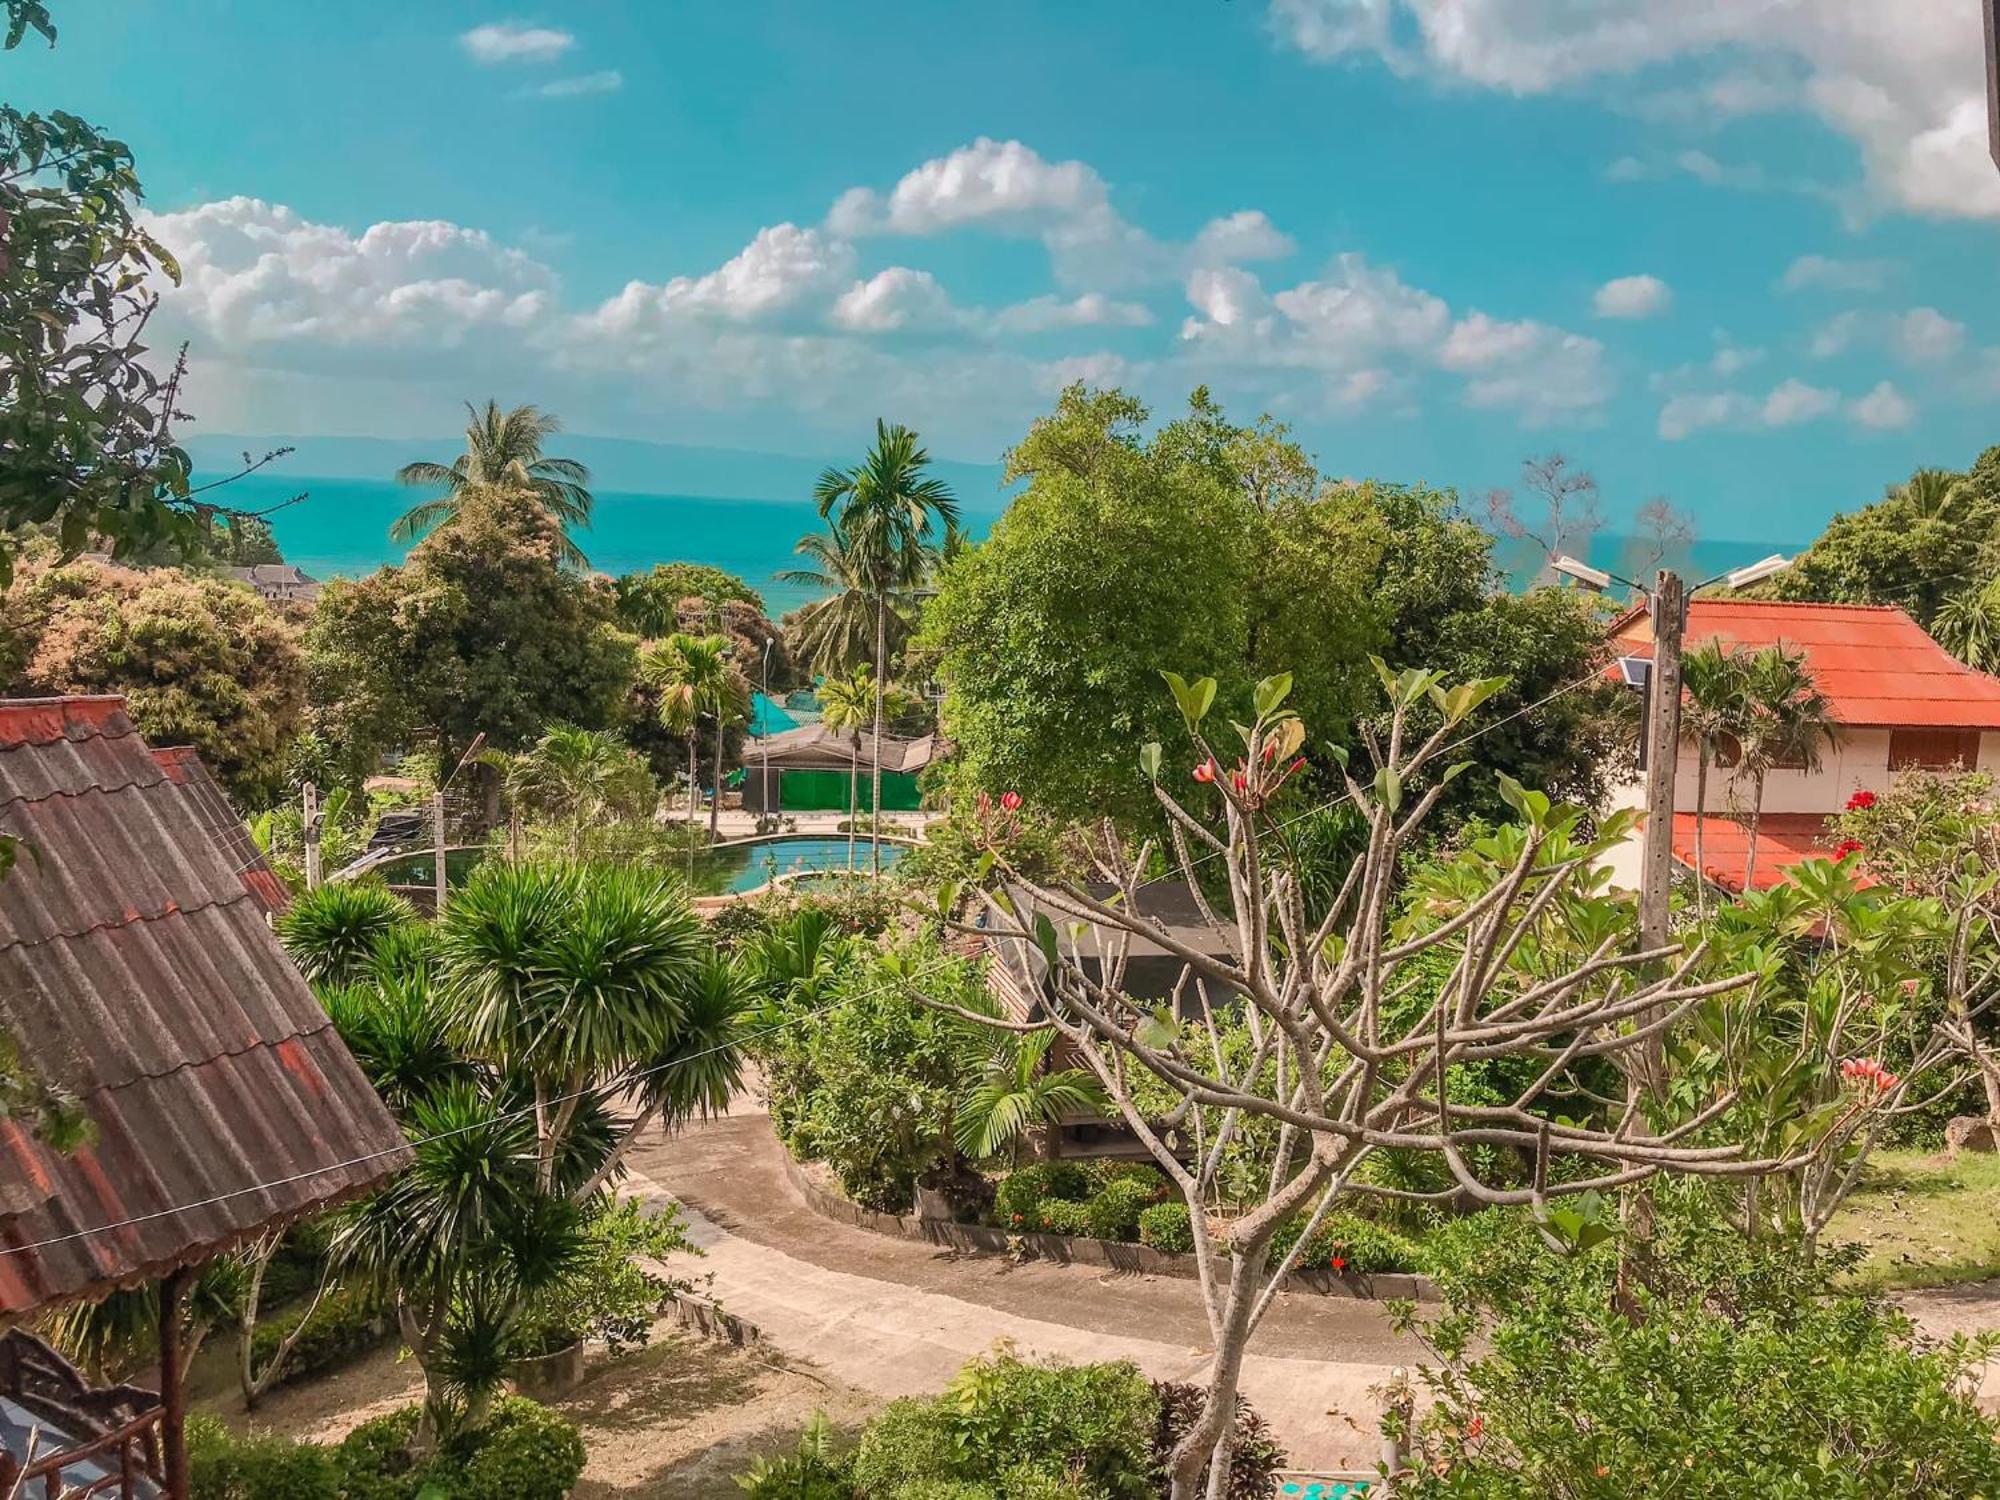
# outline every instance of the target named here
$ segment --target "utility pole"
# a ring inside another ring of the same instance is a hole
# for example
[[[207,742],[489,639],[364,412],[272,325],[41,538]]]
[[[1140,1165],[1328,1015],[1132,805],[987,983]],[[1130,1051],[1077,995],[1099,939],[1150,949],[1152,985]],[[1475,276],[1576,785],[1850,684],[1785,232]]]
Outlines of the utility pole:
[[[1989,134],[1989,151],[1996,164],[2000,166],[2000,7],[1995,0],[1984,0],[1984,58],[1987,80],[1987,95]]]
[[[434,866],[434,916],[441,917],[445,911],[447,886],[445,820],[445,800],[443,790],[438,790],[431,799]]]
[[[1665,947],[1669,940],[1669,898],[1671,883],[1675,776],[1678,757],[1682,695],[1682,646],[1686,617],[1686,590],[1682,579],[1671,570],[1661,570],[1649,602],[1654,641],[1653,664],[1649,677],[1650,698],[1646,729],[1646,806],[1639,906],[1640,946],[1647,951]]]
[[[302,827],[304,851],[304,872],[307,891],[318,889],[322,882],[321,841],[320,815],[317,786],[309,780],[302,785]]]

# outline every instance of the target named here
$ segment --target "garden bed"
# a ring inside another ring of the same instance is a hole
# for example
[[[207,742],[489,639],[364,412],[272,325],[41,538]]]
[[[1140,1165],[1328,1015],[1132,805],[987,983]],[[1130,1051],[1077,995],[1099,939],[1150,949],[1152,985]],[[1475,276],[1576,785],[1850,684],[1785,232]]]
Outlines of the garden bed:
[[[783,1152],[786,1176],[812,1211],[828,1219],[872,1232],[938,1245],[966,1255],[1026,1255],[1063,1264],[1095,1265],[1132,1273],[1194,1279],[1199,1275],[1194,1254],[1162,1250],[1146,1244],[1101,1239],[1085,1235],[1005,1228],[900,1215],[866,1208],[841,1195],[823,1170]],[[1282,1286],[1287,1291],[1362,1299],[1431,1302],[1439,1300],[1429,1278],[1417,1273],[1336,1271],[1327,1266],[1291,1272]]]

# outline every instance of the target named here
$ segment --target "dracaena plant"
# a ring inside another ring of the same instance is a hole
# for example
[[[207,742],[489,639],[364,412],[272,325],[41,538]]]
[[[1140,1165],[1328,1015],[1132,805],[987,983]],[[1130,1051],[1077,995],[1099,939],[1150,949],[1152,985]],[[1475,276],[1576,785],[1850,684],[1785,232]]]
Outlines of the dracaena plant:
[[[1665,1172],[1740,1177],[1785,1165],[1716,1134],[1735,1098],[1724,1066],[1701,1097],[1680,1099],[1672,1085],[1694,1010],[1751,982],[1696,942],[1640,951],[1631,898],[1610,892],[1597,864],[1630,823],[1616,816],[1591,827],[1580,812],[1502,778],[1513,819],[1412,880],[1407,858],[1448,782],[1477,768],[1452,754],[1502,680],[1451,682],[1434,672],[1377,666],[1388,704],[1362,733],[1362,756],[1326,751],[1360,825],[1359,850],[1338,880],[1303,880],[1285,833],[1280,794],[1317,747],[1287,702],[1289,677],[1258,683],[1251,722],[1213,729],[1216,682],[1165,675],[1188,735],[1185,749],[1146,745],[1139,758],[1165,819],[1163,843],[1095,842],[1095,882],[1038,882],[1010,863],[1006,838],[996,837],[979,869],[976,921],[960,921],[970,894],[957,884],[939,893],[944,919],[983,934],[1000,962],[1029,977],[1038,1005],[996,1023],[1022,1032],[1053,1029],[1186,1201],[1215,1356],[1201,1411],[1175,1446],[1169,1470],[1172,1500],[1226,1493],[1229,1427],[1247,1345],[1281,1284],[1328,1215],[1367,1197],[1526,1206],[1551,1242],[1572,1249],[1606,1193]],[[1162,856],[1175,867],[1214,942],[1157,920],[1146,879]],[[1250,1201],[1222,1201],[1234,1140],[1251,1129],[1269,1137],[1268,1166]],[[1171,995],[1134,991],[1131,955],[1137,942],[1179,961]],[[1366,1170],[1374,1157],[1436,1161],[1445,1186],[1423,1191]],[[1465,1070],[1486,1065],[1504,1089],[1463,1090]],[[1226,1049],[1216,1039],[1240,1026],[1249,1044]],[[1603,1081],[1621,1070],[1637,1082],[1628,1090]]]

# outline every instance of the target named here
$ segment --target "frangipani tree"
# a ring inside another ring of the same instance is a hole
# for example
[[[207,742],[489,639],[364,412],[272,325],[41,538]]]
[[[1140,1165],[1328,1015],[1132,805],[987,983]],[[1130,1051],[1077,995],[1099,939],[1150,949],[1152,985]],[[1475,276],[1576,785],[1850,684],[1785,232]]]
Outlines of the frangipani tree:
[[[1588,837],[1580,811],[1552,805],[1542,793],[1504,782],[1516,818],[1411,884],[1404,860],[1446,786],[1469,762],[1447,763],[1455,735],[1503,684],[1497,679],[1449,684],[1433,671],[1391,671],[1377,663],[1389,702],[1367,739],[1373,772],[1350,770],[1340,758],[1347,799],[1367,825],[1364,848],[1329,900],[1308,901],[1277,828],[1279,793],[1301,763],[1306,727],[1286,707],[1285,675],[1260,682],[1252,723],[1236,726],[1241,753],[1225,753],[1209,737],[1216,682],[1168,676],[1192,745],[1194,796],[1186,800],[1165,785],[1166,753],[1156,744],[1140,752],[1166,821],[1168,852],[1229,953],[1194,943],[1145,911],[1141,893],[1159,849],[1105,839],[1093,851],[1102,885],[1039,884],[1009,862],[1007,839],[1015,811],[988,809],[989,873],[1001,882],[980,891],[984,921],[975,928],[951,915],[962,908],[961,889],[942,891],[940,908],[954,924],[982,932],[1044,980],[1042,1011],[1001,1025],[1057,1031],[1181,1195],[1196,1227],[1194,1255],[1215,1350],[1202,1415],[1174,1450],[1172,1500],[1192,1500],[1207,1469],[1207,1495],[1227,1493],[1229,1421],[1252,1334],[1316,1229],[1342,1200],[1361,1194],[1527,1205],[1563,1240],[1555,1200],[1602,1193],[1665,1171],[1725,1176],[1768,1172],[1785,1164],[1713,1139],[1713,1128],[1735,1102],[1725,1067],[1708,1097],[1681,1098],[1663,1044],[1712,998],[1743,987],[1750,972],[1719,972],[1702,944],[1636,951],[1630,898],[1609,893],[1596,868],[1602,850],[1628,830],[1624,818],[1607,819]],[[1254,1125],[1276,1134],[1259,1200],[1223,1219],[1218,1175],[1236,1133]],[[1135,939],[1179,958],[1182,976],[1170,1005],[1135,998],[1126,988],[1127,959]],[[1380,1153],[1422,1153],[1444,1163],[1451,1185],[1439,1194],[1367,1181],[1362,1167]],[[1508,1060],[1521,1080],[1498,1103],[1453,1093],[1469,1064]],[[1646,1085],[1624,1098],[1582,1082],[1591,1074],[1623,1067]],[[1224,1015],[1241,1018],[1248,1050],[1225,1052],[1216,1039]],[[1175,1102],[1163,1111],[1140,1103],[1163,1083]],[[1307,1222],[1280,1255],[1274,1248],[1280,1229]]]

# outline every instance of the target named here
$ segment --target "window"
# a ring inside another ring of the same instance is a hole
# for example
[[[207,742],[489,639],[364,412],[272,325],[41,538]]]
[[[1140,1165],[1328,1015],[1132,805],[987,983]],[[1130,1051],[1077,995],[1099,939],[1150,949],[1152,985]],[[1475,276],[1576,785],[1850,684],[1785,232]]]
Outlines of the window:
[[[1919,728],[1892,729],[1889,752],[1889,768],[1892,772],[1911,769],[1944,770],[1955,768],[1977,768],[1980,752],[1980,734],[1978,730]]]

